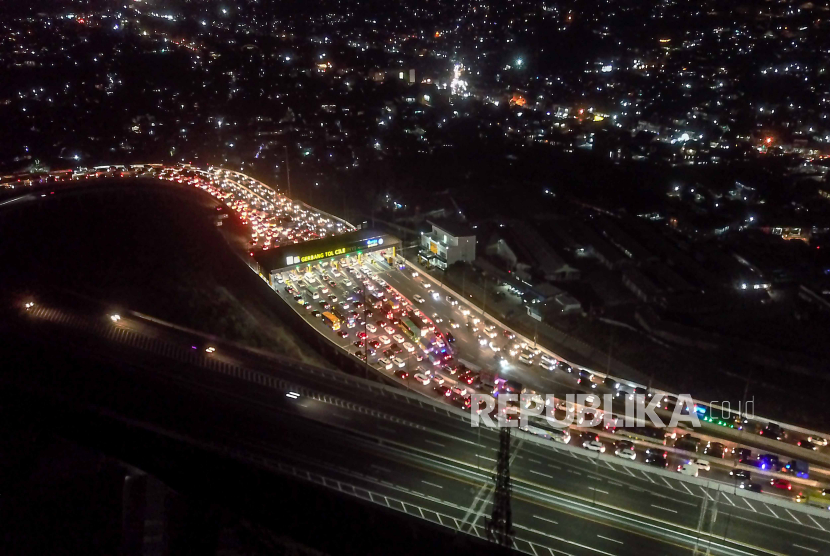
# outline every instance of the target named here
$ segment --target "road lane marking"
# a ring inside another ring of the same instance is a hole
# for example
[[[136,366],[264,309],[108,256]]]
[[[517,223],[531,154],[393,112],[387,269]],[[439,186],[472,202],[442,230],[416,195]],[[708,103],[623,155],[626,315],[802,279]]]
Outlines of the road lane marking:
[[[435,445],[441,447],[445,447],[445,445],[438,442],[433,441],[428,439],[423,440],[427,443]]]
[[[560,469],[561,471],[561,467],[557,465],[552,464],[548,464],[548,468],[549,467],[556,469]]]
[[[394,433],[395,431],[395,430],[388,427],[383,427],[385,426],[378,425],[377,428],[385,431]]]
[[[751,510],[757,513],[757,510],[750,504],[746,498],[742,498],[742,499],[747,505]]]
[[[702,487],[698,485],[699,488],[703,493],[710,501],[714,501],[714,498]]]
[[[549,478],[553,479],[553,476],[548,474],[542,473],[538,471],[534,470],[530,470],[530,472],[535,474],[543,476]]]
[[[670,489],[675,490],[675,489],[671,484],[666,478],[661,476],[661,478],[666,484]]]
[[[655,483],[656,485],[656,481],[655,481],[647,474],[643,471],[640,471],[640,473],[648,479],[651,483]]]
[[[438,488],[442,489],[443,487],[443,486],[433,483],[423,480],[421,482],[428,485]]]
[[[582,476],[581,475],[581,473],[577,471],[570,469],[567,470],[567,471],[574,474]]]
[[[537,519],[551,523],[555,525],[558,525],[558,522],[547,518],[535,515],[533,517]]]
[[[651,506],[660,510],[671,512],[677,514],[675,513],[679,513],[675,510],[663,507],[652,504]]]
[[[734,507],[737,505],[723,492],[721,492],[721,495]]]
[[[634,473],[626,467],[624,466],[623,465],[623,469],[633,477],[635,477]]]
[[[590,490],[594,490],[593,491],[605,494],[609,494],[608,492],[603,490],[592,487],[586,487]]]
[[[791,516],[793,520],[800,524],[802,524],[800,520],[798,520],[794,514],[787,509],[785,507],[785,511]]]
[[[600,538],[613,542],[620,544],[624,544],[624,542],[601,535],[598,534],[597,537]]]
[[[541,461],[530,458],[529,457],[529,461],[536,464],[540,464],[542,463]]]
[[[618,486],[620,487],[625,486],[621,483],[620,483],[610,480],[608,480],[608,483],[611,485]]]
[[[797,544],[793,544],[792,546],[798,548],[816,553],[820,552],[819,551],[819,550],[808,547],[802,546]]]
[[[693,492],[681,481],[679,484],[684,488],[686,489],[686,490],[689,494],[694,496]]]
[[[477,454],[477,457],[479,457],[482,459],[488,460],[491,461],[497,461],[496,459],[488,457],[483,455]]]
[[[376,464],[371,464],[370,467],[372,467],[381,471],[390,472],[391,472],[391,470],[387,468],[385,468]]]
[[[774,517],[778,518],[778,516],[767,504],[763,504],[770,512]]]
[[[807,517],[809,517],[815,524],[815,525],[823,531],[825,530],[813,517],[808,514],[807,513]]]

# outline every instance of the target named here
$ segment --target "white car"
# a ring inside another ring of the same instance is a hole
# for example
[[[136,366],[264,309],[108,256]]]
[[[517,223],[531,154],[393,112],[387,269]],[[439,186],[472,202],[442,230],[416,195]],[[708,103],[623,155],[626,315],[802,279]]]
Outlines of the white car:
[[[444,382],[444,377],[440,375],[436,374],[433,374],[432,377],[433,382],[434,382],[439,385],[443,384]]]
[[[698,477],[699,471],[698,466],[692,463],[678,465],[677,470],[678,472],[684,475]]]
[[[632,461],[636,459],[636,453],[634,450],[627,448],[617,449],[614,454],[621,458],[632,460]]]
[[[492,341],[488,343],[490,344],[489,345],[490,349],[495,352],[499,352],[501,348]]]
[[[384,357],[382,357],[378,359],[378,364],[382,366],[384,368],[388,370],[392,369],[393,365],[392,361]]]
[[[401,359],[398,357],[394,357],[393,360],[394,363],[397,367],[402,368],[405,366],[405,362]]]
[[[448,322],[451,327],[451,328],[455,329],[459,328],[460,324],[455,321],[451,319]]]
[[[382,344],[386,345],[391,344],[391,340],[386,336],[384,335],[382,335],[378,337],[378,339]]]
[[[423,287],[426,289],[428,289],[432,287],[432,285],[430,282],[424,281],[423,283]]]
[[[377,327],[373,324],[371,323],[367,323],[366,326],[367,331],[373,333],[377,331]]]
[[[828,445],[828,440],[822,437],[818,436],[808,436],[807,440],[811,444],[816,445],[814,446],[824,447]]]
[[[437,313],[433,313],[432,316],[433,319],[435,323],[441,323],[443,322],[443,318]]]
[[[440,294],[437,292],[432,292],[432,296],[435,301],[440,300]]]
[[[381,286],[385,286],[386,284],[385,280],[384,280],[381,278],[376,277],[375,281]]]
[[[425,299],[421,296],[417,294],[416,293],[413,297],[414,300],[419,303],[424,303],[425,301]]]
[[[405,338],[400,334],[395,334],[393,337],[393,338],[397,343],[402,344],[405,342]]]
[[[711,469],[710,463],[708,461],[700,459],[696,459],[691,462],[692,463],[696,465],[697,465],[699,469],[706,471],[710,471]]]
[[[384,327],[384,331],[386,332],[390,335],[394,335],[396,332],[395,328],[391,326],[388,325]]]
[[[461,309],[460,307],[460,313],[461,311],[462,315],[467,316],[470,314],[470,310],[466,307],[462,307]]]
[[[424,385],[428,385],[430,382],[430,377],[421,373],[416,373],[414,376],[415,379],[420,382]]]
[[[583,442],[583,447],[591,451],[603,453],[605,452],[606,448],[601,442],[594,440],[587,440]]]
[[[404,342],[403,344],[403,348],[408,352],[410,352],[410,353],[415,351],[415,346],[408,342]]]
[[[458,304],[458,301],[453,297],[449,295],[445,297],[447,302],[448,303],[452,306],[454,306]]]

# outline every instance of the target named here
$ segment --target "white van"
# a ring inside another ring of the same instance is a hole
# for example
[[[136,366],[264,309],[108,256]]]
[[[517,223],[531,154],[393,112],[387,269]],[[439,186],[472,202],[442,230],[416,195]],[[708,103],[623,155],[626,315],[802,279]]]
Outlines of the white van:
[[[526,356],[523,352],[519,357],[519,362],[523,363],[527,365],[531,365],[534,363],[533,362],[531,358]]]
[[[677,470],[678,472],[684,475],[698,477],[699,473],[699,465],[692,463],[688,463],[677,466]]]

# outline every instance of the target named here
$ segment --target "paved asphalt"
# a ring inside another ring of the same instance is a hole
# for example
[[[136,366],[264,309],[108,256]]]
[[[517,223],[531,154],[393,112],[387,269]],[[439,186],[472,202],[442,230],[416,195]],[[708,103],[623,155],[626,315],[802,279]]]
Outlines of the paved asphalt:
[[[480,536],[490,507],[492,469],[495,463],[497,440],[495,431],[473,428],[449,409],[332,371],[325,371],[232,346],[219,345],[215,355],[204,355],[202,337],[126,316],[117,326],[99,314],[40,306],[26,316],[35,337],[56,338],[49,343],[68,342],[128,363],[135,369],[134,378],[143,373],[175,377],[176,382],[196,391],[210,391],[222,401],[215,410],[223,412],[211,419],[211,436],[228,446],[273,462],[286,472],[339,491]],[[516,438],[511,469],[514,487],[513,511],[518,549],[532,554],[546,553],[546,548],[569,554],[687,554],[698,538],[714,554],[818,554],[830,551],[830,521],[772,505],[702,488],[678,479],[667,478],[558,447]],[[199,424],[157,411],[151,418],[186,435]],[[295,400],[285,395],[294,389],[301,395]],[[701,506],[707,507],[701,527]]]

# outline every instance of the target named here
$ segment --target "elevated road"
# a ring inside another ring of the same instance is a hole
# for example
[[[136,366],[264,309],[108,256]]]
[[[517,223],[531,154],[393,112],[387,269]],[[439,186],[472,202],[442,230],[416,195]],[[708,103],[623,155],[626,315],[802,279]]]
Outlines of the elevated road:
[[[211,356],[202,351],[208,340],[192,333],[127,315],[115,325],[96,307],[83,308],[74,303],[71,307],[37,305],[33,310],[7,319],[7,337],[21,336],[28,343],[70,353],[84,352],[129,368],[109,378],[114,381],[140,381],[146,376],[167,380],[191,390],[210,393],[221,403],[184,419],[175,407],[155,402],[150,412],[139,403],[112,403],[79,372],[70,382],[59,370],[34,369],[28,377],[4,370],[3,380],[48,383],[131,420],[182,435],[209,438],[212,443],[230,448],[239,456],[265,462],[275,470],[481,538],[485,519],[490,513],[491,477],[497,446],[495,431],[471,428],[463,411],[336,371],[323,370],[231,345],[217,344]],[[516,548],[526,553],[613,554],[687,554],[697,546],[714,554],[812,554],[830,551],[830,521],[815,510],[726,489],[710,481],[682,479],[676,475],[605,458],[517,433],[513,450],[514,518],[517,534]],[[203,422],[197,421],[204,412],[213,416]]]

